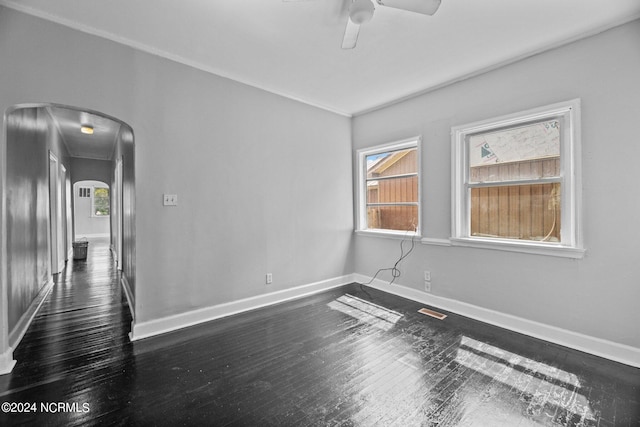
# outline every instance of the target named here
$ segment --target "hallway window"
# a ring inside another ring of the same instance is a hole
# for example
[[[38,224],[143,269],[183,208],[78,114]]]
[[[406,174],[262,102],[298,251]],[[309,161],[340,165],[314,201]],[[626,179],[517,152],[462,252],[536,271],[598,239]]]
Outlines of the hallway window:
[[[94,187],[93,191],[92,208],[92,215],[101,217],[110,215],[110,207],[109,188],[102,188]]]

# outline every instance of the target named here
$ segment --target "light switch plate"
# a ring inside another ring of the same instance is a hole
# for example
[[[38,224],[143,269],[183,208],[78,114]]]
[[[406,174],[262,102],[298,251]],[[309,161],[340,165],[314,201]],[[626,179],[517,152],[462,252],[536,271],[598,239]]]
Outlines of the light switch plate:
[[[178,200],[178,196],[174,194],[164,194],[163,197],[163,205],[166,206],[177,206]]]

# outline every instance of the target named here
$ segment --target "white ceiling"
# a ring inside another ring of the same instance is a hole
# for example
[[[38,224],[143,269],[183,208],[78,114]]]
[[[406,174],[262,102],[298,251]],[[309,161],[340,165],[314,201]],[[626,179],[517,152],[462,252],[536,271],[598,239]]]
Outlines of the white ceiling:
[[[68,150],[71,157],[85,158],[103,160],[111,160],[115,149],[116,138],[120,129],[121,124],[116,121],[100,115],[65,107],[55,106],[45,107],[54,120],[63,138],[63,141]],[[93,127],[94,131],[93,135],[89,135],[83,134],[80,130],[80,125],[89,125]]]
[[[377,6],[373,20],[362,27],[356,48],[351,50],[340,49],[350,0],[309,0],[303,1],[261,0],[131,0],[88,1],[83,0],[0,0],[0,4],[156,54],[226,77],[345,115],[358,114],[577,39],[640,17],[640,0],[443,0],[440,9],[433,17]]]

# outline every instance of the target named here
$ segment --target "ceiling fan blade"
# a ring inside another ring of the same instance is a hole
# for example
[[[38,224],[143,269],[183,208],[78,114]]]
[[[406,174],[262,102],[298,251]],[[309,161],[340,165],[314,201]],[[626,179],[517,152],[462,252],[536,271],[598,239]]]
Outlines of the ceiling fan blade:
[[[380,5],[427,15],[431,15],[435,14],[441,4],[441,0],[375,0]]]
[[[347,18],[347,22],[343,39],[342,44],[342,49],[353,49],[356,45],[357,40],[360,28],[360,25],[356,24],[349,18]]]

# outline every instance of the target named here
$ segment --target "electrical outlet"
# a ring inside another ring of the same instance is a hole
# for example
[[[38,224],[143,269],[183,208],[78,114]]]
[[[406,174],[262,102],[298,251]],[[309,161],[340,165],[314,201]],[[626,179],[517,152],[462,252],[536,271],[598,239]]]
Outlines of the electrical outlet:
[[[272,273],[267,273],[266,276],[266,280],[265,278],[266,284],[271,284],[273,282],[273,278]]]
[[[424,288],[425,292],[431,292],[431,282],[429,281],[425,281],[424,284]]]
[[[430,271],[426,271],[425,269],[424,274],[424,280],[426,281],[430,281],[431,279],[431,275]]]
[[[166,206],[177,206],[178,200],[178,196],[174,194],[164,194],[163,197],[163,205]]]

